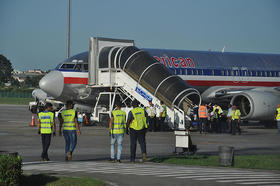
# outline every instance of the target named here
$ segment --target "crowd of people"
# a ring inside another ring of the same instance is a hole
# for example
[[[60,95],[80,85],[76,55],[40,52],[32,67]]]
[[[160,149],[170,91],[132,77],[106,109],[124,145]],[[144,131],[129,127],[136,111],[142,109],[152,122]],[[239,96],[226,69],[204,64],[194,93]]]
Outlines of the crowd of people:
[[[132,103],[132,108],[128,114],[121,110],[121,103],[115,103],[115,107],[111,114],[109,125],[109,133],[111,141],[111,150],[110,161],[115,162],[121,162],[122,145],[125,132],[130,136],[130,161],[135,163],[137,140],[140,146],[142,154],[142,162],[146,162],[146,131],[161,131],[163,127],[167,112],[165,103],[161,102],[159,106],[155,106],[152,101],[149,101],[149,105],[145,108],[141,107],[138,101],[134,100]],[[199,106],[194,106],[190,113],[193,123],[198,120],[198,131],[201,133],[228,133],[235,135],[236,133],[241,134],[240,124],[241,118],[241,113],[236,105],[228,105],[227,109],[223,110],[220,105],[203,103]],[[65,161],[69,161],[72,160],[72,155],[75,149],[77,142],[77,135],[81,135],[78,112],[73,109],[74,105],[73,101],[66,101],[66,108],[58,114],[59,126],[59,135],[64,136],[65,142]],[[51,141],[51,136],[55,136],[56,134],[55,116],[52,110],[52,104],[48,103],[45,106],[45,110],[38,113],[38,118],[37,125],[38,133],[41,137],[42,145],[41,161],[49,161],[48,151]],[[280,134],[280,103],[275,114],[275,118],[277,121],[279,132]],[[115,146],[117,144],[117,152],[115,155]]]
[[[193,116],[192,120],[198,122],[195,122],[200,133],[229,133],[233,135],[234,135],[238,132],[239,136],[241,133],[240,123],[241,121],[241,113],[237,106],[235,105],[228,105],[227,109],[223,110],[220,105],[214,104],[215,105],[203,103],[199,106],[201,107],[195,106],[193,109]]]

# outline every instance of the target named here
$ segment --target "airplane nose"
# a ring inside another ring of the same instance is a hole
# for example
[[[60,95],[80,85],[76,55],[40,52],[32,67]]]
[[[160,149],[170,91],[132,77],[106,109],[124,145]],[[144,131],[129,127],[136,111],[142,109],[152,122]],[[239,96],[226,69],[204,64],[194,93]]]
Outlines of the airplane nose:
[[[40,88],[49,95],[55,98],[58,98],[62,93],[64,86],[64,78],[62,73],[61,72],[56,70],[57,71],[52,71],[47,74],[40,80],[39,85]]]

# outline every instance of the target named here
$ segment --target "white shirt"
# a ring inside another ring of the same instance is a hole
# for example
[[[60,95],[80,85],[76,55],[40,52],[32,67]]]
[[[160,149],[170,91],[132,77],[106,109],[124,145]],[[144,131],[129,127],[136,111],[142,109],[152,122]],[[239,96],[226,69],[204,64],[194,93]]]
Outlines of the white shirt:
[[[159,114],[164,112],[164,109],[162,105],[159,105],[159,109],[157,111],[157,117],[158,117],[161,115]]]
[[[231,114],[232,108],[231,106],[228,110],[227,117],[231,117]]]
[[[149,117],[153,117],[156,116],[156,107],[154,106],[147,106],[146,109],[146,111]]]

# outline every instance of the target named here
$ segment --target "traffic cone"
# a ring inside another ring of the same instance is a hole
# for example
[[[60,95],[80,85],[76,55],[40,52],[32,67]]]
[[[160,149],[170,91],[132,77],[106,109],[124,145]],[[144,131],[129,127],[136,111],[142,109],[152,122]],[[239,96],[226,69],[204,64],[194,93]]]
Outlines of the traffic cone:
[[[30,124],[31,127],[34,127],[35,125],[35,119],[34,114],[32,114],[32,118]]]

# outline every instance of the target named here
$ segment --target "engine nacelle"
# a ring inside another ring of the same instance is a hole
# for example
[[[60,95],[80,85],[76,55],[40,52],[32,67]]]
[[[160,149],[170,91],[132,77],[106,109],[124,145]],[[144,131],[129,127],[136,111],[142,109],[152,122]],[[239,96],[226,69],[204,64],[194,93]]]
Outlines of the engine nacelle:
[[[273,120],[277,105],[278,104],[280,103],[280,97],[270,92],[254,91],[245,91],[243,92],[235,95],[231,100],[231,104],[234,105],[238,106],[241,112],[241,119],[250,120]]]

